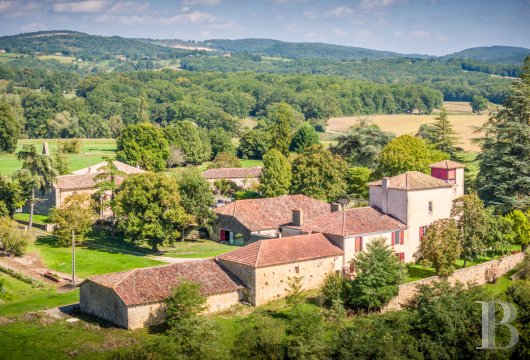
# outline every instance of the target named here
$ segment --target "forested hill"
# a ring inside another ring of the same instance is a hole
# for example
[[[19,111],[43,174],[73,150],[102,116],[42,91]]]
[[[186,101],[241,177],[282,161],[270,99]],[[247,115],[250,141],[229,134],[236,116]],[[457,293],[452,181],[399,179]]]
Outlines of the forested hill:
[[[253,39],[225,40],[215,39],[205,41],[204,45],[211,48],[231,52],[246,52],[259,55],[283,57],[292,59],[309,58],[344,59],[384,59],[402,57],[408,57],[423,58],[429,56],[416,54],[408,55],[386,51],[382,51],[363,48],[320,43],[294,43],[268,39]]]
[[[118,55],[122,55],[132,59],[168,59],[186,56],[191,52],[183,50],[171,48],[154,44],[145,43],[137,40],[114,36],[110,37],[86,34],[79,32],[64,30],[56,31],[45,31],[0,37],[0,49],[4,49],[10,53],[20,53],[25,54],[36,53],[49,54],[60,53],[63,55],[71,55],[87,59],[108,58]]]
[[[469,59],[478,60],[489,63],[498,64],[512,64],[521,65],[526,57],[530,55],[530,49],[518,47],[502,46],[492,46],[488,47],[479,47],[466,49],[452,54],[446,55],[445,58],[464,59]]]

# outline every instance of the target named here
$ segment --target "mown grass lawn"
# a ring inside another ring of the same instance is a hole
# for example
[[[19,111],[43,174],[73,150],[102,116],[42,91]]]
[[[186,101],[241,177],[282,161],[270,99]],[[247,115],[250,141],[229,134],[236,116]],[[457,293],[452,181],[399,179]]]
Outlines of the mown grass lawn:
[[[97,322],[93,319],[83,319],[90,322],[81,321],[74,323],[68,323],[63,320],[53,321],[49,324],[45,319],[20,320],[11,323],[0,325],[0,359],[69,359],[73,358],[80,359],[108,359],[110,354],[116,349],[130,346],[135,343],[144,342],[157,335],[152,335],[145,329],[133,331],[129,331],[113,327],[109,327]]]
[[[57,292],[53,287],[47,287],[47,288],[36,290],[31,294],[17,300],[7,302],[0,305],[0,316],[15,316],[30,312],[53,308],[59,306],[78,303],[79,301],[79,289],[67,292]]]
[[[37,224],[44,224],[48,223],[49,219],[47,215],[33,214],[33,222]],[[26,213],[16,213],[12,218],[16,220],[29,221],[30,214]]]
[[[102,250],[77,246],[76,251],[76,275],[82,278],[86,278],[94,275],[127,270],[132,269],[160,265],[165,263],[142,256],[131,255],[123,252],[118,251],[112,252],[108,250]],[[38,253],[43,260],[47,267],[54,270],[67,273],[71,273],[71,247],[56,247],[56,239],[50,235],[46,237],[40,237],[29,247],[29,251],[34,251]]]
[[[237,247],[231,245],[221,244],[217,242],[209,240],[202,240],[198,241],[191,241],[177,242],[172,246],[161,248],[165,256],[184,258],[205,258],[214,257],[233,250],[237,248]]]
[[[80,154],[66,154],[69,170],[74,171],[102,161],[104,156],[114,156],[116,149],[116,144],[114,139],[81,139],[82,145]],[[6,176],[11,174],[22,167],[22,163],[16,159],[16,153],[12,154],[1,153],[0,156],[0,175]],[[21,150],[23,145],[28,144],[35,144],[40,153],[44,142],[48,142],[49,148],[52,155],[57,151],[57,139],[23,139],[18,141],[17,151]]]

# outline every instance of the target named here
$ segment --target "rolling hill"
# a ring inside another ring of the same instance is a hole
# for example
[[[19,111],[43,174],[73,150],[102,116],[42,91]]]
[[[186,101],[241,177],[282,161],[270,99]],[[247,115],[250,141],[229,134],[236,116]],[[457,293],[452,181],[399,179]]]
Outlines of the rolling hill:
[[[526,57],[530,55],[530,49],[518,47],[504,46],[492,46],[488,47],[478,47],[466,49],[455,53],[444,56],[445,58],[464,59],[472,59],[494,64],[510,64],[521,65]]]
[[[51,54],[60,53],[64,55],[72,55],[85,58],[106,58],[118,55],[123,55],[135,59],[147,58],[152,59],[165,59],[169,58],[182,57],[190,53],[189,51],[182,50],[154,44],[147,43],[132,39],[115,36],[109,37],[105,36],[91,35],[79,32],[64,30],[56,31],[44,31],[0,37],[0,48],[4,49],[8,52],[25,54],[34,53]]]

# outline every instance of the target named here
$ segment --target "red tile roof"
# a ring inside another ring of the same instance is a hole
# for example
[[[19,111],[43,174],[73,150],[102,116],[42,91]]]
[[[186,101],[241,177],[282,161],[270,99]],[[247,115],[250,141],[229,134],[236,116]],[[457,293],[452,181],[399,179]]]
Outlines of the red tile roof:
[[[386,232],[395,230],[406,229],[406,225],[392,217],[383,213],[372,207],[363,207],[359,208],[348,209],[344,211],[337,211],[311,220],[302,226],[302,231],[307,233],[320,232],[325,234],[341,236],[347,236]]]
[[[228,253],[222,255],[218,257],[221,263],[224,261],[228,261],[242,264],[257,268],[296,262],[308,260],[342,255],[343,251],[332,243],[322,234],[311,234],[296,236],[261,240],[250,244]]]
[[[425,174],[420,172],[414,171],[410,171],[403,174],[388,178],[388,187],[393,189],[412,190],[419,190],[436,188],[447,187],[452,187],[452,185],[444,181]],[[370,186],[382,186],[382,180],[378,180],[367,184]]]
[[[96,184],[94,177],[98,173],[86,173],[88,174],[76,175],[67,175],[57,176],[56,181],[54,186],[62,190],[90,189],[95,188]],[[124,179],[121,177],[116,177],[115,181],[118,186]]]
[[[281,225],[286,225],[292,223],[292,211],[296,209],[302,210],[304,219],[310,219],[330,212],[330,205],[303,195],[286,195],[278,197],[270,198],[239,200],[213,210],[219,215],[226,215],[234,218],[251,231],[255,231],[278,228]]]
[[[433,168],[452,169],[461,168],[465,168],[465,165],[451,160],[445,160],[435,163],[429,165],[429,167]]]
[[[113,159],[113,163],[118,170],[122,171],[126,174],[133,174],[141,173],[146,172],[136,167],[134,167],[120,161],[114,160]],[[91,173],[95,173],[99,172],[100,168],[101,168],[107,165],[107,161],[105,161],[90,166],[86,168],[80,169],[72,172],[72,174],[79,175]]]
[[[235,179],[254,178],[258,178],[261,174],[261,167],[252,167],[250,168],[216,168],[207,170],[203,172],[203,176],[207,179]]]
[[[91,281],[114,290],[124,303],[128,306],[142,305],[161,302],[172,294],[173,289],[180,284],[183,278],[201,285],[201,293],[206,296],[231,292],[242,288],[241,283],[222,269],[215,260],[208,259],[147,268],[137,269],[129,271],[106,274],[92,277],[84,281]]]

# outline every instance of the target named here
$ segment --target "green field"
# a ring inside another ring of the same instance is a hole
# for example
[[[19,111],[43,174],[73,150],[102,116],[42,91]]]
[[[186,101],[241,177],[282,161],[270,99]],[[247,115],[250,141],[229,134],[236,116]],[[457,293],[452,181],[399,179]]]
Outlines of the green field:
[[[161,248],[165,256],[181,258],[205,258],[214,257],[230,251],[235,250],[235,246],[222,244],[209,240],[194,241],[177,242],[172,246]]]
[[[76,247],[76,272],[79,277],[84,278],[94,275],[145,267],[160,265],[165,263],[142,256],[131,255],[127,253],[118,251],[114,252],[82,247]],[[29,251],[35,251],[43,260],[47,267],[54,270],[67,273],[71,272],[71,249],[68,247],[56,247],[55,240],[51,235],[47,237],[39,237],[34,244],[29,247]]]
[[[66,64],[71,63],[75,61],[75,58],[70,56],[66,56],[48,55],[41,55],[43,56],[38,56],[38,59],[45,61],[46,60],[55,60],[61,63]]]
[[[33,222],[36,224],[45,224],[49,222],[49,219],[47,215],[34,214],[33,217]],[[29,214],[25,213],[17,213],[12,217],[16,220],[28,221],[29,223]]]
[[[74,171],[102,161],[104,156],[114,156],[116,149],[115,139],[82,139],[82,146],[80,154],[65,154],[69,166],[69,170]],[[10,154],[0,153],[0,175],[10,175],[22,166],[21,162],[16,159],[16,154]],[[17,151],[21,150],[23,145],[28,144],[35,144],[38,150],[41,150],[44,142],[47,141],[52,155],[57,151],[57,139],[23,139],[18,141]]]

